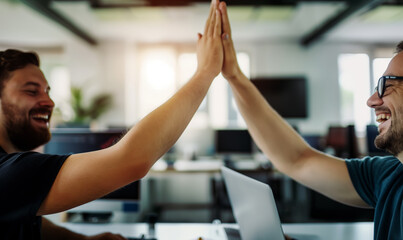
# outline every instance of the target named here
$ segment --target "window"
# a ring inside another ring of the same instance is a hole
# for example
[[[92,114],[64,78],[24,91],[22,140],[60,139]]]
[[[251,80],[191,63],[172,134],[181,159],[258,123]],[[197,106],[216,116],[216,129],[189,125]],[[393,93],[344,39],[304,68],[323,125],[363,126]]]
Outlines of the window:
[[[238,109],[232,92],[228,83],[221,74],[220,74],[215,81],[214,81],[209,93],[209,97],[212,101],[209,101],[209,106],[210,122],[212,127],[217,128],[236,128],[238,127],[245,128],[246,124],[243,119]],[[237,55],[238,62],[243,73],[248,77],[250,77],[250,59],[248,53],[238,52]]]
[[[167,100],[176,90],[175,75],[175,69],[176,59],[174,50],[169,48],[159,47],[161,48],[151,48],[142,51],[141,55],[140,69],[139,73],[140,75],[138,89],[139,102],[138,109],[140,118],[142,118],[157,107]]]
[[[375,58],[373,61],[373,84],[374,88],[376,87],[378,80],[383,74],[387,68],[391,58]]]
[[[370,123],[371,117],[370,108],[365,104],[370,95],[371,91],[370,87],[369,64],[369,58],[367,54],[341,54],[338,59],[339,73],[339,81],[341,96],[341,124],[347,125],[348,124],[354,124],[358,135],[364,134],[366,129],[366,125]]]
[[[51,69],[47,75],[47,79],[51,88],[50,95],[55,104],[56,109],[55,114],[56,112],[56,117],[60,117],[62,119],[56,119],[59,121],[66,121],[70,120],[73,116],[73,112],[70,103],[71,92],[70,91],[71,86],[70,79],[70,75],[68,70],[66,66],[55,66]],[[58,113],[61,116],[57,116]]]
[[[139,100],[138,98],[139,119],[143,118],[147,114],[167,100],[171,96],[192,77],[196,70],[197,66],[197,57],[194,51],[176,46],[163,46],[157,47],[153,46],[141,47],[140,60],[140,65],[138,91]],[[208,124],[212,128],[239,127],[244,127],[246,126],[237,108],[228,83],[220,74],[214,81],[207,96],[200,105],[193,122],[203,122],[202,125]],[[247,77],[250,73],[250,65],[248,53],[238,53],[237,57],[241,68]]]
[[[41,68],[51,88],[50,95],[55,104],[55,109],[53,113],[51,123],[53,127],[63,122],[71,120],[73,116],[73,111],[70,105],[70,100],[71,94],[70,90],[71,84],[70,72],[63,60],[63,52],[59,52],[37,51],[40,57],[41,63]]]

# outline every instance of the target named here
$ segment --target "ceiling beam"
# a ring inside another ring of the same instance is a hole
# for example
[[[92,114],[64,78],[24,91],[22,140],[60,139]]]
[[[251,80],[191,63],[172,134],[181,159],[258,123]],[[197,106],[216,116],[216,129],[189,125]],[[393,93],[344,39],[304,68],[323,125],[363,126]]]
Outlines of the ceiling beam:
[[[308,34],[302,38],[301,43],[304,46],[310,46],[313,42],[318,41],[321,37],[351,16],[359,14],[374,8],[378,6],[384,2],[384,0],[357,0],[355,1],[346,1],[346,3],[350,3],[344,10],[329,19],[323,23],[318,27]]]
[[[174,6],[178,7],[182,6],[189,6],[193,4],[198,4],[202,3],[209,4],[211,0],[160,0],[143,0],[121,1],[117,1],[93,0],[86,0],[91,3],[91,7],[96,8],[116,8],[139,7],[143,6],[152,7],[163,7]],[[295,5],[299,0],[232,0],[226,1],[232,6],[262,6],[291,5]],[[325,0],[328,1],[344,1],[342,0]],[[70,1],[68,0],[54,0],[57,1]]]
[[[50,0],[21,0],[23,3],[30,7],[34,10],[47,17],[64,27],[71,32],[89,44],[94,46],[97,45],[97,41],[91,36],[83,30],[70,21],[62,15],[50,7]]]

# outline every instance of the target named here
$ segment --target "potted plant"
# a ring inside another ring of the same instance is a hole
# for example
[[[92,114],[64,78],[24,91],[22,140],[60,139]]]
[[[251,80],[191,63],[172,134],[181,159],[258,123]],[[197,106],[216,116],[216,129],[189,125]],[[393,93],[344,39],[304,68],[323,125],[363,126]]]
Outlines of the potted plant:
[[[99,119],[99,117],[109,110],[112,105],[112,97],[110,94],[106,93],[97,94],[88,101],[88,105],[84,100],[84,93],[82,88],[73,86],[71,89],[71,94],[70,105],[73,111],[73,118],[69,121],[61,125],[60,127],[83,127],[87,128],[97,120]]]

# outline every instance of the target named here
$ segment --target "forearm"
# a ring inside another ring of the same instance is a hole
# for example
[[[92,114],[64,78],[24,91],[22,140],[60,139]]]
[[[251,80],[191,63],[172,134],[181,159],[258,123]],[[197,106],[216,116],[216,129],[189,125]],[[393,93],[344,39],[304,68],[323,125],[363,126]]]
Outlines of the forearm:
[[[248,128],[256,143],[259,147],[278,169],[289,174],[292,169],[311,148],[306,143],[295,131],[267,102],[250,80],[241,73],[236,75],[234,78],[229,80],[230,85],[233,90],[236,101],[239,109],[248,126]]]
[[[197,73],[172,97],[162,105],[149,114],[133,127],[133,129],[119,143],[127,154],[123,159],[130,159],[134,162],[146,161],[149,167],[165,153],[177,140],[183,132],[195,113],[206,94],[211,83],[214,77],[210,75]]]
[[[44,240],[85,240],[87,236],[73,232],[65,228],[56,225],[44,217],[42,217],[42,232],[41,230],[42,238]]]

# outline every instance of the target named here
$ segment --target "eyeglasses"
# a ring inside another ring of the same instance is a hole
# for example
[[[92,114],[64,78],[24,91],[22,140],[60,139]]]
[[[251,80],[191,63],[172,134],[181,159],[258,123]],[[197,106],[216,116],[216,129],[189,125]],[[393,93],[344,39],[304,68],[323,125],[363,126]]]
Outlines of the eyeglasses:
[[[375,89],[375,91],[377,91],[379,99],[380,98],[382,98],[384,94],[386,88],[385,84],[387,79],[388,80],[403,80],[403,77],[401,76],[383,76],[379,78],[377,86]]]

